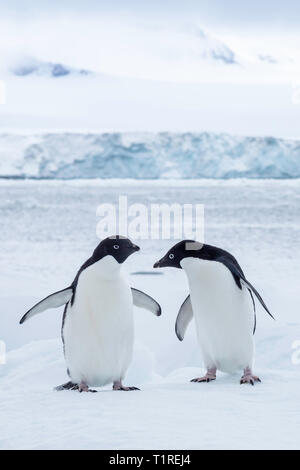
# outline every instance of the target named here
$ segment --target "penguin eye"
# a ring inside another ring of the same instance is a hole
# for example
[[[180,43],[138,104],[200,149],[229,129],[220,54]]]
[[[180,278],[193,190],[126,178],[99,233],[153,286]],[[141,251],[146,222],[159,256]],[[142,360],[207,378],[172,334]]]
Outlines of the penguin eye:
[[[115,245],[112,247],[116,250],[120,249],[119,248],[119,245]]]
[[[174,259],[174,254],[172,253],[170,254],[169,255],[169,259]]]

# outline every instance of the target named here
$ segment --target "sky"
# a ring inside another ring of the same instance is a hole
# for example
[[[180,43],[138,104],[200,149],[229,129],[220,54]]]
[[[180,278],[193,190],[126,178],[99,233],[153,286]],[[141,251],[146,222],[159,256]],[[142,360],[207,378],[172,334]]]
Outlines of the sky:
[[[188,18],[198,16],[204,21],[216,25],[225,24],[242,28],[246,26],[253,26],[257,28],[260,24],[263,28],[267,26],[286,29],[295,28],[300,25],[300,3],[296,0],[253,0],[247,3],[236,0],[185,0],[184,4],[181,0],[154,0],[148,2],[137,0],[113,0],[109,2],[101,0],[38,0],[11,0],[7,2],[1,2],[0,13],[26,17],[43,14],[56,14],[63,11],[82,14],[102,12],[115,14],[119,11],[126,12],[131,15],[155,18],[159,16],[174,18]]]
[[[20,63],[35,60],[44,63],[61,63],[78,70],[87,69],[105,80],[105,104],[107,113],[120,112],[115,106],[116,90],[104,78],[123,79],[124,107],[136,100],[135,90],[139,88],[141,97],[148,94],[152,100],[160,100],[162,112],[167,118],[159,125],[164,129],[178,129],[191,126],[190,122],[199,122],[199,129],[206,126],[193,109],[187,119],[186,114],[191,105],[191,86],[198,85],[196,102],[200,107],[205,101],[205,114],[209,113],[209,122],[220,122],[224,116],[223,125],[209,125],[209,130],[259,134],[270,133],[293,137],[297,134],[295,122],[288,131],[286,120],[295,120],[299,113],[293,101],[294,87],[300,87],[300,1],[259,1],[245,2],[230,0],[179,1],[175,0],[144,2],[139,1],[65,0],[58,1],[40,0],[11,0],[0,4],[0,78],[6,81],[14,96],[10,95],[10,105],[4,109],[11,115],[24,114],[27,104],[22,98],[22,86],[26,88],[30,80],[16,82],[8,73]],[[228,102],[235,100],[235,85],[238,89],[241,109],[228,121]],[[250,120],[248,132],[246,126],[241,127],[239,120],[245,107],[251,109],[254,121]],[[49,81],[47,85],[51,97],[64,95],[62,81],[59,86]],[[258,119],[261,114],[273,118],[277,102],[276,126],[265,125]],[[157,122],[148,119],[150,114],[144,107],[145,130],[157,128]],[[164,91],[167,84],[181,85],[174,97]],[[83,83],[77,97],[83,102],[87,92]],[[117,119],[109,125],[113,128],[129,127]],[[133,116],[130,129],[140,128],[140,120]],[[182,123],[177,115],[175,125],[173,101],[176,103],[176,113],[182,113]],[[43,113],[50,112],[51,103],[44,103]],[[279,122],[280,118],[286,121],[281,130]],[[212,113],[218,113],[218,118],[212,119]],[[20,110],[15,105],[17,95]],[[153,82],[159,87],[153,91]],[[126,109],[121,109],[122,113],[126,115]]]

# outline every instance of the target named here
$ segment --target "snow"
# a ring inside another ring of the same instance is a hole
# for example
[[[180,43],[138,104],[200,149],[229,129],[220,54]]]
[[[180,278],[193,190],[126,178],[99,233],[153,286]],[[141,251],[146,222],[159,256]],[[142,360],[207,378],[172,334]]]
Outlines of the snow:
[[[201,178],[300,178],[300,144],[298,140],[287,140],[268,137],[239,137],[226,134],[198,133],[62,133],[30,134],[0,134],[0,177],[61,178],[126,178],[151,179],[186,178],[190,179]]]
[[[0,338],[7,343],[7,365],[0,365],[0,449],[218,449],[299,449],[300,419],[298,409],[300,387],[299,366],[292,361],[293,345],[300,337],[300,326],[298,306],[300,251],[299,233],[300,223],[300,188],[298,180],[209,180],[186,182],[180,181],[102,181],[98,180],[50,181],[0,181],[1,250],[0,255],[1,288],[0,305]],[[257,287],[277,321],[272,320],[258,307],[255,372],[263,381],[255,387],[239,385],[240,374],[228,375],[219,373],[217,381],[209,384],[193,384],[188,381],[203,371],[192,322],[183,343],[178,341],[174,332],[174,324],[179,307],[187,295],[187,284],[183,271],[167,269],[160,275],[147,275],[153,264],[175,241],[138,240],[143,250],[130,258],[124,267],[132,286],[144,290],[159,301],[163,309],[162,316],[158,318],[143,310],[135,309],[136,338],[133,361],[124,383],[141,387],[141,392],[113,392],[109,386],[94,394],[81,394],[74,392],[54,392],[52,388],[67,380],[60,336],[62,309],[50,310],[19,327],[18,321],[27,309],[49,293],[69,285],[79,265],[87,258],[97,242],[95,234],[97,205],[103,202],[117,202],[119,194],[127,194],[130,202],[146,203],[155,202],[205,203],[206,242],[221,246],[236,255],[251,282]]]
[[[33,61],[45,64],[54,63],[67,64],[77,70],[84,69],[111,75],[151,80],[163,80],[169,82],[190,82],[232,81],[287,82],[299,72],[299,52],[295,38],[290,29],[283,35],[269,28],[267,35],[256,30],[246,35],[237,30],[225,31],[219,27],[211,29],[211,25],[200,23],[193,16],[187,21],[173,22],[169,16],[163,19],[160,14],[155,15],[155,21],[137,21],[136,13],[130,18],[127,14],[121,18],[103,13],[90,15],[86,10],[84,15],[66,14],[45,19],[28,16],[18,23],[19,35],[15,35],[15,23],[0,17],[0,24],[3,31],[0,43],[1,51],[0,66],[5,66],[5,55],[10,53],[10,62],[15,55],[31,70]]]
[[[2,424],[5,419],[5,427],[1,436],[0,449],[143,449],[202,449],[215,448],[230,449],[299,448],[299,431],[300,419],[295,407],[299,397],[299,377],[291,372],[259,370],[265,382],[256,388],[238,386],[239,377],[221,376],[216,383],[198,385],[189,383],[190,378],[198,374],[199,370],[193,367],[176,370],[160,380],[141,384],[143,391],[130,393],[112,392],[107,388],[96,394],[81,394],[73,392],[52,392],[54,383],[64,380],[64,366],[61,353],[61,346],[57,340],[31,343],[8,356],[9,366],[1,369],[2,374],[1,381],[3,389],[0,393]]]
[[[15,59],[13,66],[11,68],[10,72],[15,75],[19,77],[26,77],[30,75],[44,76],[48,77],[57,78],[64,77],[71,74],[75,75],[87,75],[92,72],[82,69],[78,70],[60,63],[44,62],[36,59],[32,57],[23,57],[21,58]]]

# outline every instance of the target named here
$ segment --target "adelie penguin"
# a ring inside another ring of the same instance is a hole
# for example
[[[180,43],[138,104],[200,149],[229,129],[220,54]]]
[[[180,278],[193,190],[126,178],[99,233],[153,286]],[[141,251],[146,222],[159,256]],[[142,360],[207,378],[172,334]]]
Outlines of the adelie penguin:
[[[130,287],[121,272],[121,267],[128,257],[141,249],[128,239],[120,236],[114,236],[101,241],[89,259],[82,265],[70,287],[50,295],[32,308],[23,317],[19,323],[24,322],[35,315],[51,308],[59,307],[65,304],[62,327],[62,337],[67,368],[70,381],[55,390],[67,390],[92,391],[88,387],[99,387],[113,382],[113,390],[120,390],[124,391],[137,390],[136,387],[127,387],[123,386],[123,380],[132,358],[134,336],[133,305],[149,310],[157,316],[161,315],[161,307],[153,298],[138,290]]]
[[[177,244],[159,261],[154,266],[155,268],[172,267],[183,269],[188,279],[190,294],[183,303],[178,314],[175,328],[178,339],[182,341],[189,323],[194,316],[198,340],[204,363],[207,371],[205,376],[193,379],[192,382],[209,382],[216,379],[217,370],[230,373],[243,369],[243,373],[240,384],[248,383],[253,385],[261,380],[252,373],[254,358],[254,346],[253,335],[255,331],[256,321],[254,296],[257,298],[269,315],[273,318],[260,295],[250,282],[246,278],[236,259],[229,253],[222,249],[190,240],[185,240]]]

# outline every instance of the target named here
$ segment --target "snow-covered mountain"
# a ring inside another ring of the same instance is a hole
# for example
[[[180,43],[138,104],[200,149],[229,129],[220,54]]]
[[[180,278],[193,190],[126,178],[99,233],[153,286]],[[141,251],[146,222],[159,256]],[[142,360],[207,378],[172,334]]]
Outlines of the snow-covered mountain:
[[[26,57],[18,60],[10,67],[10,72],[14,75],[20,77],[26,77],[32,75],[49,77],[58,78],[70,75],[87,75],[91,73],[89,70],[72,68],[61,63],[44,62],[30,57],[31,58]]]
[[[196,40],[195,45],[199,54],[200,58],[201,58],[207,61],[214,62],[217,64],[230,65],[238,65],[237,53],[223,41],[208,34],[201,29],[196,29],[191,31],[191,36]]]
[[[49,133],[36,135],[0,134],[0,177],[35,178],[118,178],[154,179],[165,178],[235,178],[239,177],[254,178],[291,178],[300,177],[300,142],[269,137],[238,137],[225,134],[197,133],[108,133],[104,134],[78,133]]]

